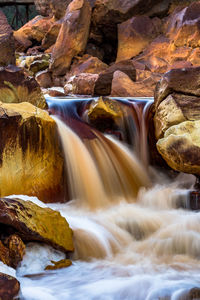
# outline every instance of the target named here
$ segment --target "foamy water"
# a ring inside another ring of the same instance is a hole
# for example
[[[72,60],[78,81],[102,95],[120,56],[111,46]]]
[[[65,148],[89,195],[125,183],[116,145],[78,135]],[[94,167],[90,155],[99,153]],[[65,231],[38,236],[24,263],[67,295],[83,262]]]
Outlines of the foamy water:
[[[72,266],[64,269],[53,271],[44,271],[45,266],[50,264],[51,260],[61,260],[64,254],[48,246],[34,243],[28,244],[23,262],[17,269],[17,277],[21,283],[22,299],[27,300],[72,300],[169,300],[185,300],[189,299],[188,292],[195,287],[200,287],[200,269],[199,265],[200,253],[200,213],[178,208],[187,206],[189,189],[194,185],[194,176],[180,176],[175,182],[171,182],[159,174],[157,174],[157,184],[151,184],[149,179],[154,172],[150,170],[145,170],[134,155],[123,145],[111,139],[97,135],[97,140],[83,141],[69,128],[57,121],[64,147],[70,183],[72,201],[65,204],[47,204],[50,208],[60,211],[61,215],[66,218],[73,230],[75,251],[71,256]],[[34,197],[22,196],[26,200],[30,200],[43,207],[47,206]]]
[[[75,252],[72,256],[73,265],[66,269],[54,271],[43,271],[45,265],[49,264],[51,259],[56,260],[62,259],[62,255],[49,246],[42,247],[34,243],[29,245],[24,261],[17,271],[18,278],[21,283],[23,298],[28,300],[57,299],[72,299],[76,300],[87,299],[113,299],[154,300],[169,296],[165,299],[190,299],[184,297],[191,288],[200,287],[200,269],[199,265],[200,253],[200,213],[174,208],[179,190],[177,182],[167,186],[159,185],[147,191],[143,190],[138,196],[136,203],[129,203],[122,201],[118,204],[108,208],[102,208],[95,212],[77,207],[73,201],[67,204],[52,204],[48,206],[59,211],[66,218],[74,232]],[[42,274],[32,278],[20,277],[41,272]],[[180,195],[187,201],[187,190]],[[149,198],[156,200],[150,202]]]

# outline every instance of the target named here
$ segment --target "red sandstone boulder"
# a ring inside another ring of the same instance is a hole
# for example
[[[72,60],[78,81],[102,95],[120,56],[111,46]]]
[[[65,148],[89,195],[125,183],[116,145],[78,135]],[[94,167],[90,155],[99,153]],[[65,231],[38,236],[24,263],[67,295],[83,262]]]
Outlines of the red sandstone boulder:
[[[69,79],[67,83],[64,87],[65,93],[66,95],[70,94],[89,95],[94,95],[94,92],[95,84],[97,80],[99,75],[98,74],[86,73],[82,73],[75,76],[73,76]]]
[[[112,85],[111,96],[120,97],[153,97],[156,84],[158,80],[158,77],[157,80],[152,76],[151,78],[151,76],[140,81],[134,82],[124,73],[119,71],[116,71],[113,76]]]
[[[96,82],[95,83],[94,94],[97,95],[110,95],[111,91],[111,87],[112,83],[113,75],[115,71],[120,71],[126,74],[130,77],[131,80],[135,81],[136,77],[136,73],[134,65],[133,65],[131,60],[126,60],[114,64],[105,70],[104,72],[100,73],[98,78]]]
[[[6,66],[10,64],[15,64],[15,47],[13,35],[13,32],[9,24],[8,23],[6,18],[2,11],[0,9],[0,66]]]
[[[73,57],[84,52],[87,43],[89,32],[90,20],[91,12],[91,8],[87,0],[73,0],[68,7],[55,45],[52,52],[52,62],[50,68],[52,72],[56,75],[64,75],[69,68],[71,64]]]
[[[17,43],[16,45],[18,45],[17,48],[18,51],[23,51],[25,50],[32,45],[32,41],[35,40],[38,42],[42,42],[43,39],[51,27],[53,25],[54,21],[52,18],[48,17],[36,16],[36,17],[27,23],[22,27],[18,30],[14,32],[14,38],[16,39]]]
[[[44,37],[42,41],[42,45],[41,43],[42,49],[46,50],[51,47],[51,46],[55,44],[57,38],[61,27],[62,21],[63,20],[59,20],[52,24],[52,25]]]
[[[6,274],[0,273],[0,298],[3,300],[11,300],[15,299],[15,298],[18,294],[20,289],[20,285],[16,278],[15,278],[11,276]]]
[[[89,55],[85,55],[82,57],[77,57],[72,65],[70,70],[66,75],[66,77],[67,79],[71,77],[71,76],[78,75],[82,73],[85,73],[98,74],[104,71],[108,68],[108,66],[96,57],[93,57]]]
[[[134,57],[144,50],[147,45],[158,35],[161,29],[161,23],[160,19],[156,18],[152,19],[146,16],[137,16],[130,19],[129,20],[118,25],[118,46],[117,61],[128,59]]]

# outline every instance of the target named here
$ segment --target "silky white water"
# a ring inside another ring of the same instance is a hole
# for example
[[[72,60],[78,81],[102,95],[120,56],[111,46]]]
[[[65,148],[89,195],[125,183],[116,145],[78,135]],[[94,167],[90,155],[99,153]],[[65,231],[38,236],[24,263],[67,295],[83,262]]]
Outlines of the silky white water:
[[[51,260],[59,260],[63,258],[63,254],[48,246],[33,244],[29,244],[23,261],[17,270],[17,277],[21,284],[22,299],[27,300],[88,300],[123,300],[192,299],[188,293],[194,287],[200,288],[200,213],[176,208],[180,202],[187,202],[189,189],[194,183],[194,176],[181,176],[173,183],[167,182],[158,174],[159,183],[150,187],[147,171],[142,168],[128,150],[118,142],[110,140],[97,140],[101,145],[104,154],[110,155],[109,149],[115,147],[116,157],[112,164],[108,164],[108,168],[114,168],[109,172],[100,162],[100,153],[91,148],[91,142],[84,143],[68,128],[64,128],[62,124],[61,129],[69,133],[61,134],[62,139],[67,139],[65,150],[70,148],[71,156],[67,152],[69,164],[68,171],[74,180],[71,187],[71,192],[76,198],[65,204],[51,204],[47,206],[59,211],[66,218],[74,232],[75,251],[71,257],[73,264],[69,268],[53,271],[44,271],[44,267],[49,264]],[[115,188],[119,191],[128,188],[131,196],[127,197],[126,193],[121,192],[114,202]],[[110,181],[106,176],[113,174],[114,170],[116,171],[113,190]],[[83,169],[81,164],[82,154],[88,160]],[[118,169],[127,178],[127,182],[121,179]],[[137,167],[132,174],[133,164]],[[130,186],[132,181],[134,192]],[[192,293],[200,295],[197,291]],[[95,153],[99,159],[95,159]],[[92,198],[89,191],[92,190]],[[72,164],[76,166],[75,171]],[[88,171],[91,167],[92,173]],[[86,178],[82,179],[85,173]],[[102,160],[106,157],[102,155]],[[102,171],[104,177],[102,181]]]

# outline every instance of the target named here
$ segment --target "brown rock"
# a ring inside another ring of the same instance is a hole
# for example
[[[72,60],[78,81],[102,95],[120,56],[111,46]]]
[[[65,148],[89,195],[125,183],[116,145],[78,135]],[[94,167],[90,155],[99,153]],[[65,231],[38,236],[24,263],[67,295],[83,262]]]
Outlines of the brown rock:
[[[0,66],[6,66],[10,64],[15,64],[15,47],[13,35],[13,32],[9,24],[8,23],[6,18],[2,11],[0,9]]]
[[[31,78],[25,75],[23,71],[19,68],[10,66],[10,67],[0,69],[0,102],[10,103],[29,102],[38,107],[43,109],[47,108],[47,104],[38,84],[34,78]]]
[[[130,77],[131,80],[135,81],[136,77],[136,73],[134,65],[133,65],[131,60],[125,60],[114,64],[105,70],[104,72],[100,73],[98,78],[95,84],[94,93],[96,95],[110,95],[111,91],[111,87],[112,83],[113,75],[115,71],[120,71],[126,74]]]
[[[92,43],[88,43],[86,47],[85,53],[91,56],[96,57],[102,61],[104,59],[105,53],[104,49],[103,48]]]
[[[22,240],[17,234],[14,234],[10,236],[9,237],[6,241],[6,243],[9,249],[10,264],[9,265],[14,268],[17,268],[18,265],[22,260],[25,253],[25,245]]]
[[[158,140],[157,144],[157,148],[159,152],[165,160],[170,167],[180,172],[184,172],[193,174],[200,175],[200,138],[199,140],[200,134],[200,120],[196,121],[186,121],[174,126],[170,127],[165,133],[163,138]]]
[[[118,25],[118,46],[117,61],[128,59],[134,57],[144,50],[144,49],[159,33],[161,26],[161,21],[157,18],[151,19],[146,16],[137,16],[130,19],[129,20]]]
[[[52,12],[56,19],[60,19],[65,16],[66,10],[68,6],[72,1],[73,0],[50,0],[50,7]]]
[[[65,252],[74,250],[72,238],[72,231],[69,226],[66,220],[61,216],[59,212],[53,210],[48,208],[42,208],[30,201],[26,201],[17,199],[0,198],[0,223],[2,223],[14,227],[18,232],[22,239],[26,241],[36,241],[43,242],[52,246],[55,248]]]
[[[98,74],[86,73],[81,73],[81,74],[74,76],[71,77],[68,81],[66,85],[64,86],[65,92],[66,95],[70,94],[89,95],[94,95],[94,92],[95,84],[97,80],[99,75]]]
[[[151,77],[142,80],[137,82],[133,82],[127,75],[122,72],[118,71],[116,71],[113,76],[112,85],[111,96],[120,97],[153,97],[154,91],[156,85],[156,81]]]
[[[0,298],[3,300],[11,300],[15,299],[15,298],[18,294],[20,289],[20,285],[16,278],[15,278],[11,276],[6,274],[0,273]]]
[[[126,1],[122,0],[97,0],[95,4],[95,6],[93,14],[93,21],[96,25],[100,25],[117,24],[122,22],[126,20],[135,15],[142,14],[150,9],[156,4],[162,1],[160,0],[139,0],[135,1],[129,0]]]
[[[91,8],[87,0],[73,0],[68,7],[61,28],[55,45],[53,49],[52,56],[52,63],[50,67],[51,71],[56,75],[64,75],[69,68],[71,64],[73,57],[84,52],[87,43],[89,31],[91,11]]]
[[[157,85],[155,93],[155,105],[157,108],[159,104],[170,94],[174,92],[180,93],[197,96],[200,96],[200,88],[199,84],[200,80],[200,66],[195,68],[173,69],[165,74],[161,80]]]
[[[74,62],[71,67],[70,72],[66,74],[66,79],[70,78],[71,76],[78,75],[82,73],[85,73],[98,74],[104,71],[108,68],[108,65],[107,65],[101,61],[96,57],[94,57],[87,55],[82,56],[84,57],[78,57]]]
[[[42,45],[41,45],[44,50],[45,48],[45,50],[49,48],[53,45],[55,44],[57,38],[61,27],[62,21],[63,20],[58,20],[60,21],[57,21],[53,24],[52,25],[44,37],[42,41]]]
[[[4,245],[1,240],[0,243],[0,260],[5,264],[14,268],[16,268],[18,265],[22,260],[25,253],[25,246],[23,242],[20,237],[16,234],[13,234],[7,238],[4,242]],[[2,223],[1,225],[1,235],[4,234],[5,228],[2,228]]]
[[[156,4],[149,10],[148,10],[146,14],[149,16],[157,16],[161,17],[166,16],[167,12],[168,13],[171,0],[162,0],[162,1],[158,3],[154,3]]]
[[[52,79],[51,77],[51,73],[47,70],[43,71],[42,71],[36,74],[35,78],[40,87],[47,88],[54,86],[53,85]]]
[[[53,25],[54,21],[52,18],[48,17],[36,16],[36,17],[27,23],[22,27],[18,30],[14,32],[14,37],[19,45],[21,45],[16,49],[19,50],[25,50],[32,45],[32,40],[36,40],[38,42],[42,42],[43,39],[51,27]]]
[[[1,142],[0,147],[0,195],[1,197],[13,194],[24,194],[32,196],[36,196],[41,200],[45,202],[65,201],[64,192],[63,174],[64,164],[62,150],[57,131],[57,127],[55,121],[49,116],[47,112],[36,107],[29,103],[20,103],[14,104],[0,103],[0,138]]]
[[[1,240],[0,242],[0,261],[1,261],[5,264],[10,266],[10,256],[9,249],[4,245],[3,244]]]
[[[49,90],[48,93],[49,96],[54,97],[61,97],[65,96],[65,93],[61,92],[57,90]]]

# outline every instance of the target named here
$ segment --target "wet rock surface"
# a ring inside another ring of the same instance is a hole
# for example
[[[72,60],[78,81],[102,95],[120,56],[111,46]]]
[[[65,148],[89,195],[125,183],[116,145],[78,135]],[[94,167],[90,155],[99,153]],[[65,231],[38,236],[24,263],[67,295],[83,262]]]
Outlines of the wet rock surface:
[[[36,241],[43,242],[52,246],[55,248],[65,252],[73,251],[72,232],[66,220],[60,214],[60,213],[48,208],[42,208],[30,201],[26,201],[19,199],[0,198],[0,223],[13,227],[17,232],[23,241]],[[10,243],[14,240],[10,238],[8,242],[10,247],[10,252],[12,256],[13,247],[10,246]]]
[[[15,278],[11,276],[6,274],[0,273],[0,298],[3,300],[11,300],[15,299],[15,298],[18,294],[20,289],[20,285],[16,278]]]
[[[34,195],[44,202],[49,202],[64,201],[63,188],[63,175],[64,161],[55,121],[49,116],[47,112],[40,109],[27,102],[15,104],[0,103],[0,138],[1,142],[0,149],[0,195],[4,196],[12,194],[19,194]]]

